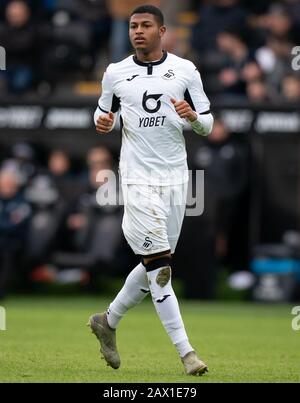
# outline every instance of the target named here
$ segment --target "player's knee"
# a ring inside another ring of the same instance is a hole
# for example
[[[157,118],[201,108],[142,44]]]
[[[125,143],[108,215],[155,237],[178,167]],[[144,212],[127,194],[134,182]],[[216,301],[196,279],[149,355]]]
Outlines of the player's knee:
[[[167,254],[168,255],[164,255],[158,256],[154,259],[153,259],[147,262],[149,263],[144,263],[145,269],[146,267],[147,272],[152,272],[150,271],[158,270],[158,272],[155,279],[155,283],[161,288],[163,288],[170,282],[171,278],[171,266],[170,268],[171,260],[171,255]]]

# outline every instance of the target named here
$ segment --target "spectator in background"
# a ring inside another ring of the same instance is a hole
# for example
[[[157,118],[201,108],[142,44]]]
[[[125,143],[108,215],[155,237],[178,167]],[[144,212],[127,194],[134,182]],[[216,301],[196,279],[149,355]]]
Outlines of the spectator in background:
[[[107,4],[107,0],[73,0],[72,3],[77,16],[79,18],[83,19],[89,25],[91,32],[91,49],[93,54],[96,58],[101,50],[104,48],[108,51],[107,46],[110,37],[111,27],[111,19],[109,15]]]
[[[201,60],[206,57],[206,53],[216,49],[217,45],[216,40],[218,34],[227,29],[234,29],[238,32],[242,31],[245,25],[246,13],[244,9],[239,4],[239,0],[211,0],[213,1],[203,3],[202,1],[199,10],[199,22],[194,27],[193,31],[192,46],[196,51],[199,57],[199,62],[201,65]]]
[[[277,38],[273,36],[268,36],[266,41],[266,45],[258,49],[255,54],[255,58],[257,62],[264,74],[265,80],[270,87],[278,94],[280,90],[280,84],[283,78],[288,74],[292,72],[291,64],[292,60],[292,52],[293,45],[290,41],[283,38]]]
[[[88,190],[92,188],[98,189],[101,184],[101,182],[96,183],[91,180],[92,177],[96,178],[97,174],[98,173],[105,170],[114,170],[113,156],[110,150],[105,146],[101,146],[97,147],[94,147],[89,150],[86,158],[87,170],[85,179],[87,184],[87,188]]]
[[[112,168],[112,155],[109,149],[103,146],[99,146],[101,147],[97,147],[91,148],[87,154],[87,156],[86,160],[88,169],[91,170],[99,171],[103,169],[108,169]]]
[[[47,173],[50,177],[52,181],[59,193],[61,198],[67,203],[71,202],[77,197],[84,191],[84,185],[82,181],[78,180],[72,170],[72,165],[70,157],[68,153],[62,150],[57,149],[50,152],[48,160],[48,169]]]
[[[65,216],[66,208],[66,203],[59,193],[53,182],[49,176],[45,174],[38,174],[27,187],[24,193],[25,198],[32,208],[32,215],[28,229],[26,251],[26,272],[36,275],[36,269],[40,277],[43,271],[45,262],[47,262],[54,250],[59,247],[62,239],[60,229]],[[46,272],[44,277],[48,277]]]
[[[19,171],[22,176],[24,186],[27,185],[36,174],[37,172],[37,167],[35,161],[35,152],[33,147],[29,144],[24,142],[14,144],[11,151],[12,157],[16,162],[18,166]]]
[[[286,8],[291,16],[293,20],[296,24],[300,24],[300,4],[299,0],[283,0],[283,2]]]
[[[300,103],[300,77],[298,76],[293,75],[289,75],[284,77],[281,83],[281,99],[283,102],[287,102],[291,103],[298,104]]]
[[[42,17],[43,17],[45,12],[45,7],[46,9],[47,5],[53,2],[56,2],[56,0],[21,0],[23,1],[27,4],[30,9],[32,15],[34,16],[35,20],[37,20]],[[15,0],[0,0],[0,21],[4,21],[5,19],[5,12],[7,5],[13,1]]]
[[[294,14],[293,8],[287,4],[289,0],[285,2],[270,2],[267,8],[264,13],[257,15],[252,15],[249,19],[249,23],[255,30],[260,32],[265,38],[270,35],[275,37],[279,39],[288,39],[294,42],[298,42],[299,38],[299,32],[298,28],[299,20],[299,15],[297,15],[297,7]],[[299,7],[299,1],[298,3],[298,9]]]
[[[262,78],[262,73],[258,65],[252,56],[250,51],[244,39],[235,32],[236,31],[228,30],[218,34],[217,41],[219,50],[224,56],[224,65],[219,74],[219,78],[222,94],[222,98],[237,100],[242,99],[246,99],[246,91],[247,83]]]
[[[71,231],[81,229],[86,222],[86,218],[79,212],[84,206],[86,202],[88,206],[96,208],[96,211],[104,209],[110,209],[110,206],[104,207],[97,204],[96,194],[99,188],[102,184],[100,175],[101,171],[110,170],[114,170],[113,158],[109,149],[104,146],[99,147],[95,147],[89,150],[86,160],[88,169],[85,175],[86,185],[86,189],[75,202],[74,214],[69,215],[67,222],[67,226]],[[115,209],[113,205],[111,209]]]
[[[53,178],[58,180],[59,181],[65,178],[68,178],[70,174],[71,167],[71,163],[70,158],[68,154],[62,150],[53,150],[50,154],[48,161],[48,168],[50,173]]]
[[[285,75],[292,73],[292,69],[291,65],[292,55],[291,51],[294,46],[300,43],[300,30],[294,17],[294,16],[289,13],[289,8],[284,6],[282,3],[274,3],[276,4],[271,4],[267,13],[257,18],[255,23],[255,27],[262,30],[265,36],[265,45],[258,48],[255,54],[255,57],[266,77],[267,83],[275,89],[278,95],[280,89],[280,83]]]
[[[39,30],[40,39],[42,44],[47,44],[42,49],[39,62],[41,75],[43,80],[39,88],[42,95],[47,95],[50,90],[54,90],[58,91],[63,89],[64,94],[67,88],[78,79],[83,79],[92,74],[94,65],[92,45],[92,30],[88,22],[82,17],[77,14],[74,1],[62,0],[52,4],[50,8],[51,12],[51,16],[46,23],[40,25]]]
[[[0,299],[6,295],[9,280],[18,268],[18,260],[24,251],[26,236],[26,232],[31,214],[31,210],[30,206],[25,200],[20,192],[20,177],[17,171],[1,169],[0,174]]]
[[[4,160],[2,164],[2,168],[12,170],[18,171],[20,178],[20,184],[24,189],[28,185],[37,172],[37,167],[35,161],[35,153],[33,147],[29,144],[24,142],[20,142],[12,146],[10,152],[10,158]]]
[[[88,58],[88,56],[92,57],[92,62],[95,66],[96,60],[99,56],[103,57],[103,50],[108,51],[108,44],[110,35],[111,21],[106,4],[106,0],[54,0],[49,1],[45,1],[45,9],[51,17],[53,24],[54,31],[56,31],[59,26],[63,27],[65,25],[70,27],[74,40],[74,44],[80,44],[80,40],[78,40],[76,36],[89,37],[89,55],[86,55],[82,63],[85,64],[90,64],[91,62]],[[87,66],[82,65],[82,69]]]
[[[273,101],[272,95],[272,91],[271,90],[265,82],[261,79],[257,79],[249,82],[246,87],[247,97],[250,103],[255,104],[256,104]]]
[[[30,9],[26,2],[18,0],[13,0],[7,4],[5,11],[5,22],[0,25],[0,43],[6,50],[6,56],[8,61],[7,66],[7,70],[3,72],[8,90],[14,93],[19,94],[27,91],[32,88],[34,81],[34,75],[36,63],[37,49],[37,34],[35,26],[33,23]]]
[[[99,205],[97,199],[97,193],[101,186],[108,186],[111,193],[118,200],[118,192],[113,183],[108,183],[98,175],[105,170],[111,170],[114,168],[112,155],[107,147],[97,147],[90,150],[87,157],[88,169],[88,181],[86,191],[79,196],[66,216],[64,234],[65,243],[57,261],[69,262],[69,265],[74,265],[76,261],[79,262],[78,255],[84,256],[84,261],[88,269],[98,271],[98,264],[103,268],[108,267],[113,268],[118,256],[116,252],[121,243],[122,238],[121,227],[121,210],[119,205]]]
[[[40,277],[44,269],[47,273],[47,266],[44,264],[51,258],[51,254],[56,250],[61,248],[61,244],[68,242],[65,238],[63,231],[65,219],[69,211],[71,205],[85,190],[84,183],[76,178],[71,168],[71,160],[68,153],[59,149],[55,149],[50,152],[47,163],[47,168],[40,169],[38,173],[27,187],[25,191],[25,197],[32,206],[33,214],[29,229],[28,240],[28,249],[29,271],[35,269],[34,276],[38,273]]]
[[[264,21],[263,25],[267,32],[273,36],[277,38],[290,40],[291,42],[298,43],[300,38],[299,27],[295,21],[294,16],[289,13],[287,8],[282,4],[278,2],[270,6],[268,13]]]

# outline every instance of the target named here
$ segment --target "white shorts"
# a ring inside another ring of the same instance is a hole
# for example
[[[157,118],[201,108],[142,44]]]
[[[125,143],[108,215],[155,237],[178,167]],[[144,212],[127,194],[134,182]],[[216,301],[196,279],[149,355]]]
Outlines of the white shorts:
[[[122,227],[126,240],[136,255],[149,256],[168,251],[174,253],[180,234],[186,206],[186,202],[188,183],[184,183],[179,185],[163,186],[137,185],[132,184],[122,185],[122,189],[124,201],[124,214]]]

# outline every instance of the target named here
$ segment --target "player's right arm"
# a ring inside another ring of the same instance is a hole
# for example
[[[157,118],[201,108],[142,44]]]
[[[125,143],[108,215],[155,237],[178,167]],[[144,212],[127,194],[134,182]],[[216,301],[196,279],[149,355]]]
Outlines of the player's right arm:
[[[96,131],[101,134],[105,134],[109,133],[112,129],[114,125],[114,114],[111,112],[107,113],[109,114],[103,115],[99,115],[99,116],[95,118]]]
[[[114,113],[118,112],[119,108],[119,102],[118,98],[114,95],[113,90],[113,86],[111,74],[109,66],[103,76],[102,83],[102,91],[101,95],[99,99],[97,108],[94,114],[94,122],[96,127],[96,131],[101,134],[106,134],[110,132],[113,128],[117,119]]]

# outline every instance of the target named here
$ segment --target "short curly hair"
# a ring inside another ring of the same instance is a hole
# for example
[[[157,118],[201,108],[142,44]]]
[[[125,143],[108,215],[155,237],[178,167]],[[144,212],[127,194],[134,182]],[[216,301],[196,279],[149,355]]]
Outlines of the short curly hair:
[[[154,15],[155,18],[159,26],[163,26],[164,24],[164,17],[160,9],[157,7],[150,5],[143,5],[134,9],[131,14],[130,17],[135,14],[141,14],[146,13]]]

